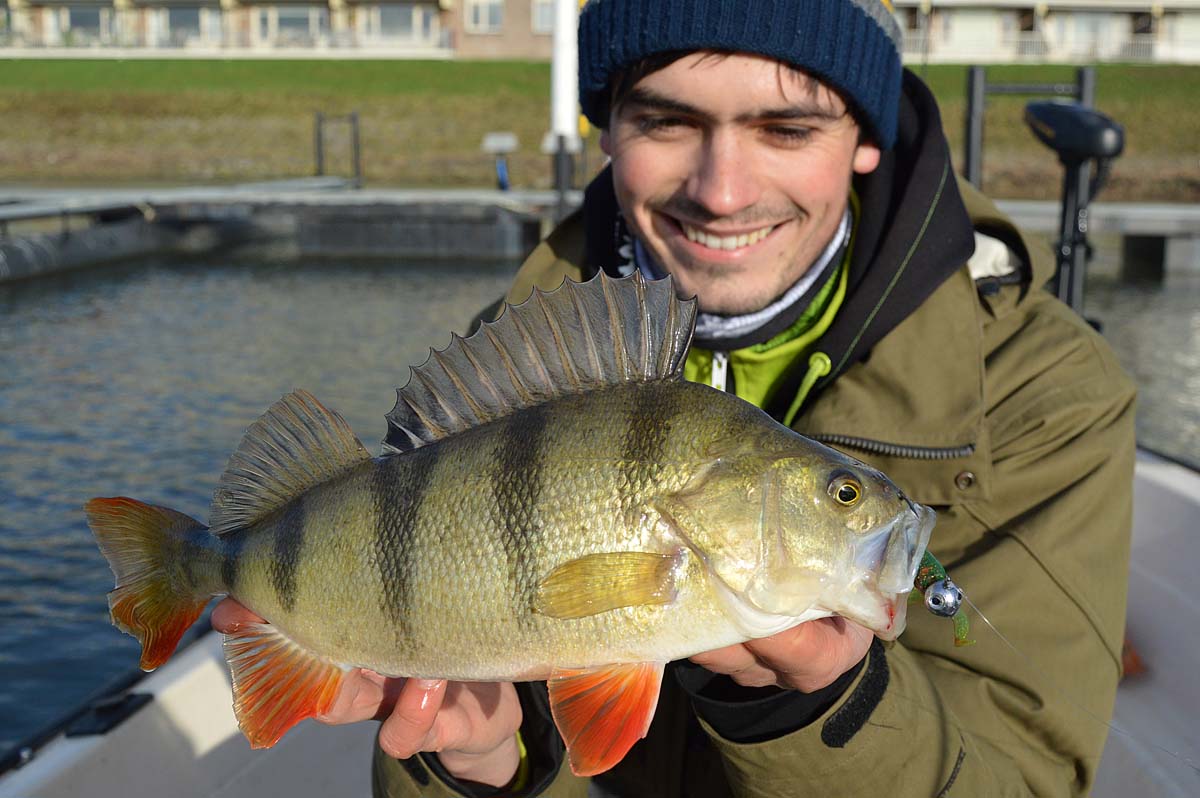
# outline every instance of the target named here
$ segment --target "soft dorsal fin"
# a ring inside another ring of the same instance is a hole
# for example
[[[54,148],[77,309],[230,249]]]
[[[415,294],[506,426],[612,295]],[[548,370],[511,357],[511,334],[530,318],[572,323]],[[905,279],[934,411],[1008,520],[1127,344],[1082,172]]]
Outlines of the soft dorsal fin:
[[[677,298],[671,278],[647,282],[637,271],[631,277],[611,278],[602,273],[582,284],[567,279],[555,292],[536,291],[526,302],[506,308],[494,323],[485,322],[475,334],[465,339],[455,336],[444,350],[432,351],[425,363],[413,369],[408,384],[398,390],[396,407],[387,415],[389,429],[382,448],[386,454],[406,451],[551,399],[622,382],[681,379],[695,316],[695,301]]]
[[[295,498],[308,489],[369,458],[369,454],[341,416],[325,407],[306,391],[298,390],[281,398],[249,428],[230,460],[216,490],[210,515],[210,531],[219,535],[258,520]]]

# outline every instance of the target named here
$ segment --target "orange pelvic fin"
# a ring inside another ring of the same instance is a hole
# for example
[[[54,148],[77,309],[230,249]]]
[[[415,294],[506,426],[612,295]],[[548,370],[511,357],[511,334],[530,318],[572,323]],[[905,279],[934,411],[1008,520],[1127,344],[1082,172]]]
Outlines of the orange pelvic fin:
[[[225,655],[232,674],[235,714],[242,730],[254,749],[272,747],[290,728],[306,718],[322,715],[330,709],[346,672],[339,666],[316,657],[267,624],[249,624],[226,636],[224,645]]]
[[[197,619],[210,599],[210,594],[198,595],[181,590],[173,572],[179,566],[180,540],[190,534],[206,533],[203,525],[182,513],[123,497],[91,499],[85,506],[89,524],[116,578],[116,588],[108,594],[112,622],[121,630],[137,638],[142,646],[140,666],[145,671],[153,670],[168,660],[183,634]]]
[[[646,735],[656,709],[665,663],[627,663],[586,670],[554,669],[548,682],[552,715],[567,747],[572,771],[579,776],[589,776],[604,772],[618,763],[635,743]]]

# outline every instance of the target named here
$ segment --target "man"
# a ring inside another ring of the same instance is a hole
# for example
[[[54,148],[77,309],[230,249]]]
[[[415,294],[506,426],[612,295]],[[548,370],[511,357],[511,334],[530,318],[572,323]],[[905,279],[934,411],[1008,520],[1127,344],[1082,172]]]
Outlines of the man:
[[[530,256],[508,299],[597,273],[673,275],[683,295],[697,295],[701,311],[686,375],[751,400],[785,423],[881,468],[911,497],[940,511],[931,548],[1022,653],[1020,658],[978,623],[975,647],[955,648],[945,621],[914,612],[901,640],[884,646],[863,628],[836,617],[810,622],[769,638],[703,654],[671,667],[650,732],[615,769],[588,782],[569,773],[539,685],[419,683],[361,674],[343,692],[327,722],[383,719],[373,773],[376,795],[714,796],[883,795],[1070,795],[1088,791],[1107,730],[1093,719],[1111,712],[1123,625],[1133,451],[1133,390],[1099,336],[1040,288],[1050,276],[1049,257],[968,186],[955,181],[935,102],[922,83],[900,67],[898,26],[880,0],[753,0],[746,2],[592,0],[580,16],[580,79],[583,110],[601,129],[611,164],[587,189],[584,206]],[[226,603],[213,620],[219,629],[246,617]]]

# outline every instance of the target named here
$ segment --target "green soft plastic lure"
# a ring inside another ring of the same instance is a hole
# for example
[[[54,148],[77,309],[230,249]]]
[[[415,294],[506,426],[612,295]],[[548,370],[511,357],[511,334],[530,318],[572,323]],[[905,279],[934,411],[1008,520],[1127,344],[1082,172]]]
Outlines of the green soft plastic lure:
[[[964,597],[962,590],[949,578],[945,569],[932,554],[926,551],[918,568],[914,584],[914,599],[922,598],[928,610],[937,616],[953,618],[954,625],[954,641],[956,647],[971,645],[974,641],[968,639],[969,623],[965,612],[962,608]]]

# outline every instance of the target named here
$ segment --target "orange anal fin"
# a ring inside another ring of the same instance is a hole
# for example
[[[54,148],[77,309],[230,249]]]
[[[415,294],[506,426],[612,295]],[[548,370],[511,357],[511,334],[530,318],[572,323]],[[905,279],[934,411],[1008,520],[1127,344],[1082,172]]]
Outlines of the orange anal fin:
[[[548,682],[551,711],[558,729],[566,744],[572,771],[579,776],[591,776],[606,771],[618,763],[635,743],[646,735],[655,712],[665,663],[627,663],[586,670],[554,669]]]
[[[341,667],[316,657],[286,637],[269,624],[250,624],[225,637],[224,650],[232,674],[235,715],[252,748],[268,748],[274,745],[290,728],[306,718],[322,715],[330,709],[345,673]]]

